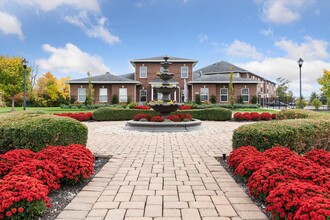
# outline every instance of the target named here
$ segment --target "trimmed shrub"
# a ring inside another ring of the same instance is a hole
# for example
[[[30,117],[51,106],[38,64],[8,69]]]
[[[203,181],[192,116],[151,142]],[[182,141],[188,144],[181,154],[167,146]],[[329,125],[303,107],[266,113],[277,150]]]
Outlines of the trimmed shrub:
[[[152,116],[149,114],[137,114],[133,117],[133,121],[141,121],[139,120],[143,119],[147,121],[150,121]]]
[[[215,95],[211,95],[210,102],[213,104],[217,103],[216,102],[216,96]]]
[[[110,108],[106,107],[104,108],[100,108],[94,111],[93,114],[93,119],[97,121],[114,121],[131,120],[135,115],[140,114],[148,114],[152,116],[155,116],[159,114],[160,113],[153,111],[155,110],[148,110],[128,109],[124,109]]]
[[[325,168],[330,168],[330,152],[328,152],[322,149],[314,149],[308,152],[308,153],[304,155],[304,157],[316,163]]]
[[[151,122],[164,122],[165,120],[162,116],[156,115],[158,116],[154,116],[151,118]]]
[[[181,118],[177,115],[169,115],[167,119],[174,122],[181,122]]]
[[[298,120],[273,121],[244,125],[235,130],[233,134],[233,148],[235,149],[241,146],[248,145],[254,146],[260,151],[264,151],[278,145],[286,147],[299,154],[305,153],[314,148],[330,150],[330,145],[329,141],[330,133],[330,120],[296,119]]]
[[[226,121],[231,119],[232,113],[229,109],[221,108],[208,108],[210,109],[206,109],[200,110],[196,109],[184,111],[184,110],[179,112],[182,113],[187,113],[191,115],[194,118],[202,120],[221,121]]]
[[[117,94],[113,94],[112,97],[111,103],[114,104],[118,104],[119,102],[118,95]]]
[[[78,121],[77,120],[65,117],[26,112],[14,113],[16,114],[9,113],[0,116],[0,150],[7,151],[13,149],[30,149],[33,151],[39,151],[48,145],[66,145],[72,143],[77,143],[85,145],[87,141],[87,127]]]
[[[235,109],[242,108],[260,108],[260,105],[258,104],[241,104],[237,103],[233,105],[235,106],[233,107],[229,104],[207,104],[197,105],[194,107],[198,109],[213,108],[219,108],[217,107],[231,109],[233,108]]]
[[[278,120],[294,119],[306,118],[311,119],[330,119],[329,114],[325,113],[312,111],[308,110],[296,109],[290,109],[288,110],[283,110],[278,113],[277,114],[276,116]]]

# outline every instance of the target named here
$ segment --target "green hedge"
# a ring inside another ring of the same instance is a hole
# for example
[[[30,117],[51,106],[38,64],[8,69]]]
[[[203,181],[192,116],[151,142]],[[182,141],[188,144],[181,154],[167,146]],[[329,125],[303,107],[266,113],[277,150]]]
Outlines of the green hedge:
[[[203,104],[201,105],[193,105],[194,107],[198,109],[215,108],[225,108],[230,109],[233,107],[229,104]],[[234,104],[234,109],[243,108],[260,108],[260,105],[258,104]]]
[[[152,110],[148,110],[126,109],[104,108],[100,108],[93,112],[93,119],[97,121],[113,121],[130,120],[132,119],[134,115],[141,113],[154,115],[158,115],[159,113]],[[214,108],[210,109],[197,109],[191,110],[177,111],[171,114],[182,113],[187,113],[192,115],[192,117],[197,119],[204,120],[223,121],[232,119],[231,118],[232,113],[230,110],[222,108]]]
[[[242,126],[235,130],[233,134],[233,148],[236,149],[241,146],[251,145],[256,147],[260,151],[264,151],[273,147],[273,146],[280,145],[288,148],[299,154],[303,154],[314,148],[330,150],[330,120],[324,119],[298,119],[294,120],[286,120],[266,122],[261,122]]]
[[[209,108],[205,109],[200,109],[184,110],[175,112],[174,114],[177,113],[186,113],[191,114],[193,118],[194,118],[202,120],[219,121],[225,121],[230,120],[232,116],[232,112],[228,109],[222,108]]]
[[[287,110],[281,110],[281,111],[277,113],[277,118],[278,120],[295,119],[305,118],[314,119],[330,119],[330,115],[328,113],[316,112],[308,110],[298,109],[289,109]]]
[[[67,145],[73,143],[86,145],[87,141],[87,127],[75,119],[44,114],[37,112],[25,112],[17,112],[0,115],[0,151],[7,151],[13,149],[30,149],[34,151],[39,151],[49,145]]]

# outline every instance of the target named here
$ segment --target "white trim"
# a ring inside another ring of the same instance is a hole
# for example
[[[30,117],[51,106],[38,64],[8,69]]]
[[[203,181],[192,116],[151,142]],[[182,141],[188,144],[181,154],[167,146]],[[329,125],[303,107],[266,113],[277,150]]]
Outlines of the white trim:
[[[107,103],[108,101],[108,89],[106,88],[99,88],[99,102],[102,103]],[[102,95],[102,96],[106,98],[105,101],[101,101],[101,94],[101,90],[105,90],[106,91],[105,95]]]
[[[242,101],[245,102],[249,102],[250,100],[250,91],[249,90],[251,89],[244,87],[246,88],[241,88],[241,95],[243,100],[243,96],[247,96],[247,101]],[[243,90],[246,89],[248,90],[248,94],[243,94]]]
[[[83,87],[79,88],[78,87],[77,94],[77,101],[80,102],[85,102],[86,101],[86,88],[81,88]],[[80,100],[79,98],[80,96],[84,96],[85,98],[84,100]],[[84,94],[83,94],[78,91],[84,91]]]
[[[208,103],[209,99],[209,88],[207,87],[203,87],[201,88],[200,89],[200,97],[201,101],[207,101]],[[207,99],[206,100],[202,100],[202,95],[206,95],[203,93],[202,94],[202,90],[203,90],[207,91],[206,96],[207,94]]]
[[[181,66],[181,77],[182,79],[186,79],[189,78],[189,67],[184,64],[184,66]],[[186,77],[183,77],[183,68],[186,68],[186,75],[187,73]]]
[[[140,78],[148,78],[148,67],[143,65],[139,67],[139,74]],[[145,71],[145,76],[142,77],[141,73],[142,71],[141,70],[142,68],[145,69],[143,72]]]
[[[128,89],[126,88],[119,88],[119,102],[127,102],[128,98]],[[126,96],[125,98],[125,94],[121,95],[121,91],[126,91]],[[124,99],[121,99],[122,98]]]
[[[220,88],[220,102],[228,102],[228,88]],[[223,95],[224,96],[223,94],[222,96],[221,90],[226,90],[227,92],[226,96],[227,100],[226,101],[222,101],[221,99]]]

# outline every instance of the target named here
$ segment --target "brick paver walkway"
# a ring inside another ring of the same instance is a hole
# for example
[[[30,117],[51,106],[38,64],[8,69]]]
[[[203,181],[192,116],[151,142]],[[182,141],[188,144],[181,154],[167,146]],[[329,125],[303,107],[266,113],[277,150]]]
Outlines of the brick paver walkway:
[[[201,131],[188,133],[147,133],[123,131],[125,122],[94,122],[85,124],[89,127],[88,146],[95,155],[113,155],[111,159],[93,179],[72,201],[58,217],[58,219],[104,219],[108,220],[135,219],[193,220],[198,219],[211,220],[268,219],[249,198],[244,191],[231,177],[215,158],[231,151],[232,130],[238,127],[243,123],[229,122],[202,122],[206,128]]]

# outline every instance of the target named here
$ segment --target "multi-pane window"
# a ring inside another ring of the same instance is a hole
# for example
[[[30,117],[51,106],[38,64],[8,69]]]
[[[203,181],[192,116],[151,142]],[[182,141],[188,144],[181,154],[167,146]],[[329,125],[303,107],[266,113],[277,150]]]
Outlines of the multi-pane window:
[[[140,66],[140,78],[147,78],[147,66]]]
[[[248,102],[249,100],[249,88],[242,88],[241,90],[241,94],[243,102]]]
[[[221,88],[220,91],[220,102],[228,102],[228,89],[226,88]]]
[[[100,88],[99,91],[99,102],[107,102],[107,88]]]
[[[85,102],[86,98],[86,88],[78,88],[78,102]]]
[[[120,88],[119,91],[119,102],[127,102],[127,88]]]
[[[181,78],[188,78],[188,66],[182,66],[181,69]]]
[[[209,91],[209,89],[207,88],[201,88],[200,97],[201,101],[208,101]]]
[[[146,102],[147,100],[147,90],[143,89],[141,89],[140,92],[140,102]]]

